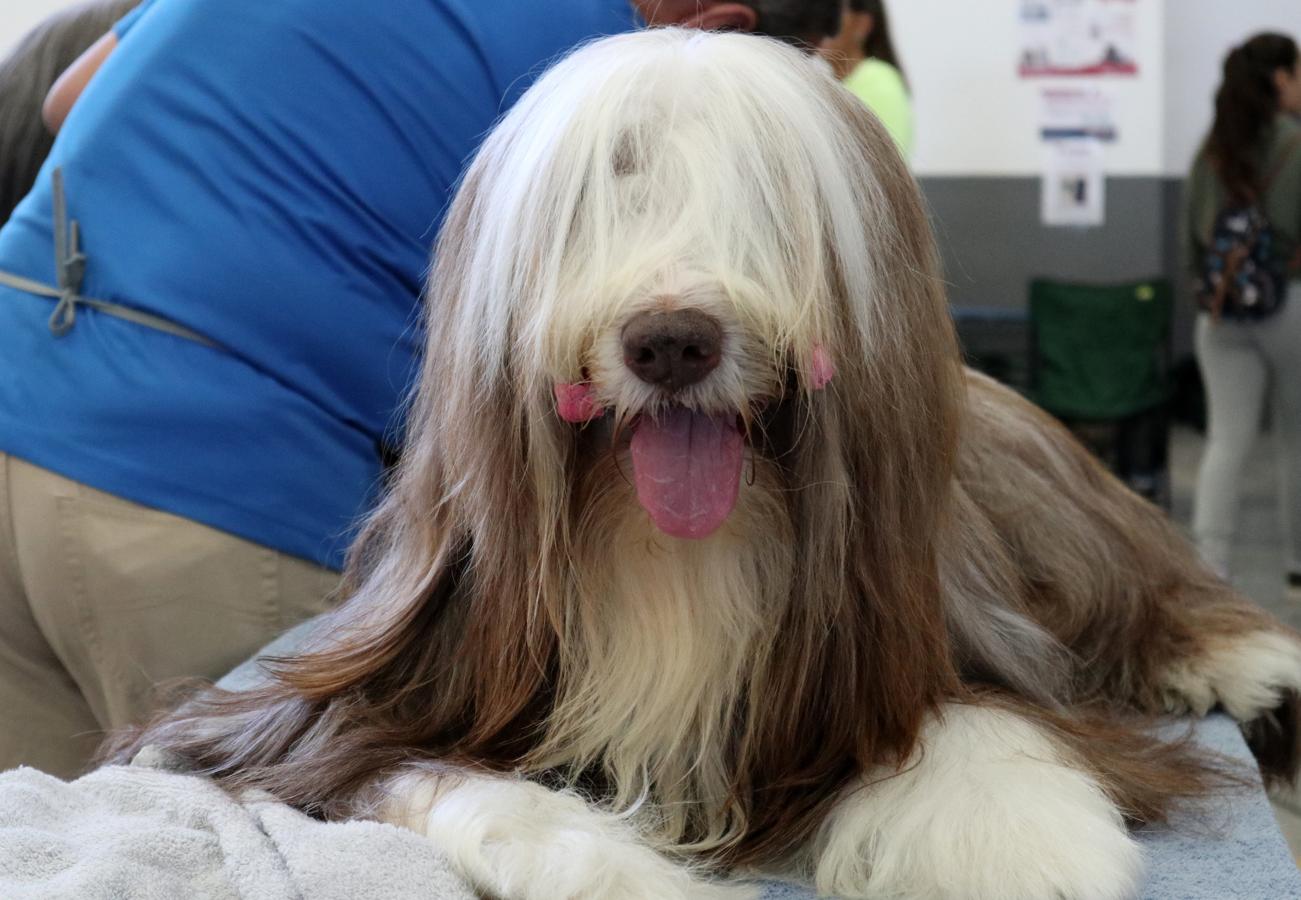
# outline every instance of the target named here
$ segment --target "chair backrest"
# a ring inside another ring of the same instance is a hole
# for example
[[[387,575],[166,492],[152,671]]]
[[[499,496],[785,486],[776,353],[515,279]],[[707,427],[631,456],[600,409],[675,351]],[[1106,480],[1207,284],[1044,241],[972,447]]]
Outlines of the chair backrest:
[[[1167,401],[1173,291],[1168,281],[1158,279],[1106,285],[1059,282],[1037,278],[1030,286],[1031,357],[1033,396],[1043,408],[1063,418],[1088,419],[1115,419],[1142,412]]]

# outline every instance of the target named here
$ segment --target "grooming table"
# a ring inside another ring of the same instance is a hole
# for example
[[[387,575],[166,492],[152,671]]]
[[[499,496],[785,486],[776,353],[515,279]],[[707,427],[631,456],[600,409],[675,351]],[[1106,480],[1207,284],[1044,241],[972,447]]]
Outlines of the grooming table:
[[[1207,817],[1175,821],[1175,828],[1153,827],[1135,833],[1147,856],[1148,876],[1141,900],[1298,900],[1301,896],[1301,878],[1262,787],[1237,793],[1210,807]],[[1199,743],[1254,768],[1254,762],[1235,722],[1219,713],[1195,724],[1195,732]],[[775,884],[764,893],[763,900],[813,900],[815,894],[804,889]]]
[[[1157,827],[1141,829],[1136,835],[1147,854],[1148,880],[1141,900],[1301,900],[1301,877],[1261,786],[1234,794],[1212,805],[1204,816],[1175,821],[1173,828]],[[1235,723],[1224,715],[1215,715],[1195,724],[1196,738],[1205,746],[1254,768],[1254,763]],[[220,687],[238,690],[260,680],[255,660],[249,660],[221,680]],[[291,652],[310,628],[311,621],[294,628],[259,652],[259,656]],[[765,889],[762,900],[814,900],[815,895],[806,889],[774,884]]]

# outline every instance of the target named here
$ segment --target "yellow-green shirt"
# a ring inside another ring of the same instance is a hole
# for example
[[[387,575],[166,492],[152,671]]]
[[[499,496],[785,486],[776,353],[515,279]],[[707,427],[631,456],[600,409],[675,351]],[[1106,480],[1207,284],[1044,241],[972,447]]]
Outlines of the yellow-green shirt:
[[[899,69],[886,62],[872,58],[867,57],[842,82],[853,93],[880,119],[894,139],[905,159],[911,156],[913,144],[913,116],[910,96]]]

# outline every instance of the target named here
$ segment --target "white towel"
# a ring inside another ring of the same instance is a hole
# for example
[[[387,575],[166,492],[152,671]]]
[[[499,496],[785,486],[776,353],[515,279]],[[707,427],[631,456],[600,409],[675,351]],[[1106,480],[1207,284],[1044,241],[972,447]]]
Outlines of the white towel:
[[[69,783],[26,767],[0,775],[0,898],[7,900],[156,900],[421,900],[474,900],[474,895],[429,842],[411,831],[373,822],[322,823],[262,794],[250,793],[239,800],[203,778],[135,765],[105,767]]]

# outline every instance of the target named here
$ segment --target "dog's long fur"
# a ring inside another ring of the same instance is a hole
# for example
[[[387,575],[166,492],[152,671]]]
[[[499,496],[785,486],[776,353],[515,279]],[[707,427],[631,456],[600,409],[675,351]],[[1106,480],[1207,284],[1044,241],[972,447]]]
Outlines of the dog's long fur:
[[[1207,572],[1164,516],[1115,482],[1057,425],[1011,393],[960,368],[929,228],[915,187],[879,123],[797,51],[757,38],[661,31],[605,40],[573,54],[533,87],[490,137],[465,178],[440,238],[428,301],[428,351],[400,470],[350,560],[350,596],[307,652],[275,663],[272,683],[241,695],[208,692],[118,743],[117,758],[154,743],[232,787],[257,786],[322,817],[380,815],[444,837],[456,862],[485,889],[513,897],[640,896],[580,852],[563,879],[556,835],[588,825],[593,846],[640,844],[720,870],[741,866],[804,875],[845,896],[1121,897],[1134,886],[1139,857],[1121,822],[1161,820],[1178,800],[1210,790],[1224,774],[1184,743],[1162,743],[1145,730],[1156,714],[1223,706],[1249,725],[1272,775],[1291,777],[1297,760],[1295,690],[1301,683],[1301,644]],[[748,434],[747,473],[738,504],[719,533],[699,542],[658,533],[630,486],[627,434],[645,417],[671,404],[743,418]],[[677,308],[701,309],[723,325],[724,361],[708,379],[673,396],[635,379],[623,366],[617,335],[636,312]],[[554,385],[588,381],[607,415],[584,427],[556,416]],[[836,376],[824,390],[809,376],[815,347],[835,361]],[[707,887],[688,879],[645,889],[644,896],[684,896]],[[661,856],[622,858],[646,879]],[[550,857],[490,855],[518,843]]]

